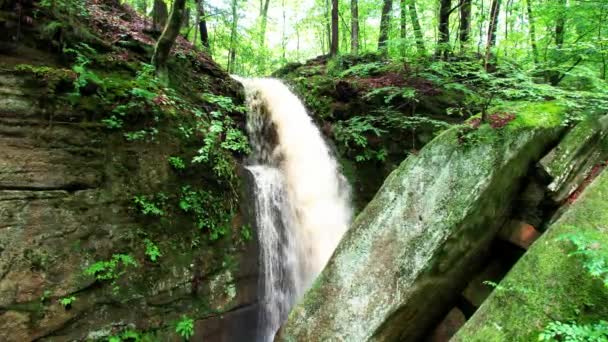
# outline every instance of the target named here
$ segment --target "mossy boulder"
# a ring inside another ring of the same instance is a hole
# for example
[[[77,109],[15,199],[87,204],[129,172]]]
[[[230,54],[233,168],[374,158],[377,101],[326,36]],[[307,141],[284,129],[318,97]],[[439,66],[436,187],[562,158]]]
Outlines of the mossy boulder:
[[[602,280],[592,277],[584,267],[584,263],[590,261],[583,255],[569,255],[577,249],[569,240],[575,239],[588,244],[590,255],[602,256],[606,261],[608,251],[608,172],[604,171],[567,210],[528,251],[511,270],[473,316],[451,341],[458,342],[494,342],[498,341],[511,342],[537,341],[540,334],[549,323],[559,321],[565,323],[592,324],[608,318],[608,287],[602,284]]]
[[[560,142],[553,150],[539,162],[539,167],[543,172],[551,181],[548,187],[552,200],[558,203],[562,202],[576,190],[582,183],[596,164],[604,160],[607,154],[605,147],[608,143],[608,115],[600,117],[594,115],[588,118],[574,127]]]
[[[564,110],[559,108],[544,114],[541,119],[531,117],[538,108],[536,104],[519,105],[515,119],[503,127],[496,129],[485,123],[475,130],[459,127],[448,130],[432,141],[417,155],[411,155],[387,178],[379,192],[353,223],[324,270],[294,309],[277,336],[276,341],[321,341],[330,340],[367,341],[420,340],[436,322],[452,308],[456,297],[463,289],[470,274],[477,269],[497,231],[507,218],[513,199],[520,189],[522,179],[547,148],[556,142],[562,129],[559,124]]]

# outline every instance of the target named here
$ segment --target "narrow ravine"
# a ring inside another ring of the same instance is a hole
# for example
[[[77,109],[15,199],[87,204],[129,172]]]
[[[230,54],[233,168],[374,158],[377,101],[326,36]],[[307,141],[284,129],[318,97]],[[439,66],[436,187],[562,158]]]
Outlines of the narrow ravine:
[[[255,199],[256,223],[261,256],[259,264],[260,276],[259,289],[263,302],[258,327],[258,341],[270,341],[287,316],[292,306],[310,285],[326,264],[350,223],[352,215],[349,186],[318,129],[313,123],[301,101],[280,81],[272,79],[239,79],[245,86],[249,108],[248,131],[254,152],[248,162],[247,168],[255,180]]]

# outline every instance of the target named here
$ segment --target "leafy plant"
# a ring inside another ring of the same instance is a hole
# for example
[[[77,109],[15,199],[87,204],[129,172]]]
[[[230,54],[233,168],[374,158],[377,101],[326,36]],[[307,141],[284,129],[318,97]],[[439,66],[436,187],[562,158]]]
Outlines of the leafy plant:
[[[203,129],[205,135],[202,146],[192,161],[194,163],[204,163],[212,166],[215,173],[219,178],[231,180],[234,176],[233,171],[233,164],[227,152],[234,152],[246,154],[250,153],[250,147],[247,139],[243,132],[237,128],[232,118],[220,111],[212,111],[210,114],[212,119],[207,127]],[[226,111],[237,111],[241,108],[234,105],[231,99],[213,95],[207,94],[203,96],[206,100],[216,104]]]
[[[126,270],[130,267],[138,267],[138,264],[132,256],[128,254],[114,254],[110,260],[98,261],[88,267],[83,271],[84,275],[95,277],[98,281],[111,281],[113,292],[117,292],[119,288],[116,284],[116,280],[126,273]]]
[[[242,240],[246,242],[251,240],[252,238],[252,234],[251,227],[248,225],[244,225],[241,229],[241,236]]]
[[[147,255],[152,262],[156,262],[162,255],[158,246],[148,239],[144,239],[145,249],[145,255]]]
[[[188,186],[184,186],[181,190],[181,194],[179,202],[179,207],[185,212],[193,214],[195,218],[198,229],[208,229],[211,241],[216,240],[223,236],[228,232],[230,221],[233,215],[232,208],[226,207],[226,202],[221,200],[220,195],[215,196],[212,192],[203,190],[195,190]]]
[[[81,90],[89,84],[93,84],[99,87],[103,90],[105,90],[105,84],[101,77],[86,67],[92,62],[88,55],[96,55],[97,53],[94,49],[85,43],[79,43],[76,49],[72,48],[64,48],[64,53],[73,53],[76,57],[76,62],[72,67],[73,71],[79,76],[74,81],[74,91],[71,95],[71,97],[74,102],[78,101],[81,95]]]
[[[370,76],[375,75],[385,70],[386,65],[382,62],[370,62],[372,63],[357,64],[339,74],[339,77],[343,78],[348,77],[366,77]]]
[[[168,160],[169,163],[174,169],[179,170],[184,170],[186,167],[184,160],[180,157],[169,157]]]
[[[70,297],[65,297],[60,299],[59,302],[64,308],[68,308],[76,301],[76,297],[74,296],[68,296]]]
[[[608,253],[602,249],[600,243],[584,235],[577,233],[570,234],[564,234],[557,239],[560,241],[567,241],[574,245],[576,249],[568,254],[568,256],[583,256],[583,267],[591,277],[601,280],[603,282],[604,286],[608,288]]]
[[[557,321],[552,322],[548,324],[538,338],[539,341],[560,341],[583,342],[604,342],[608,341],[608,322],[602,320],[596,323],[590,324],[564,323]]]
[[[143,195],[136,196],[132,199],[136,205],[140,210],[141,213],[145,215],[156,216],[162,216],[166,214],[161,208],[165,206],[167,197],[164,193],[158,193],[155,197],[149,198]]]
[[[143,342],[156,341],[157,339],[152,336],[152,335],[148,333],[143,333],[132,329],[128,329],[118,334],[114,335],[108,337],[108,342]]]
[[[42,295],[41,294],[40,301],[41,303],[45,303],[48,299],[51,296],[52,292],[48,290],[45,290]]]
[[[186,340],[188,340],[193,336],[194,332],[194,320],[184,315],[179,321],[177,321],[175,328],[175,332],[185,339]]]

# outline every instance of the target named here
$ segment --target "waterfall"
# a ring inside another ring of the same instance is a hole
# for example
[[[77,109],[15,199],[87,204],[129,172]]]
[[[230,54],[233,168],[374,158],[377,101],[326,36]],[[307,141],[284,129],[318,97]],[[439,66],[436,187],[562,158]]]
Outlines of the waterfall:
[[[262,311],[260,315],[258,341],[272,341],[274,335],[287,316],[291,307],[309,286],[328,261],[350,223],[352,213],[349,187],[321,134],[312,121],[301,101],[280,81],[273,79],[237,79],[244,85],[249,109],[247,128],[253,150],[247,168],[253,176],[255,184],[255,200],[256,224],[260,246],[260,279],[259,288],[262,298]]]

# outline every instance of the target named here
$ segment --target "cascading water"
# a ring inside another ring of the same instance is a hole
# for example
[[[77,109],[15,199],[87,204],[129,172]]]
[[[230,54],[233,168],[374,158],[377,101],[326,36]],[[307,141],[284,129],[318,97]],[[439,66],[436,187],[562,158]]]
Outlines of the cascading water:
[[[248,131],[253,149],[248,168],[255,181],[255,199],[256,223],[260,248],[260,282],[259,287],[262,298],[262,311],[260,315],[258,341],[272,341],[277,330],[287,317],[290,309],[324,267],[350,223],[352,213],[348,186],[319,131],[312,121],[300,100],[280,81],[273,79],[238,79],[245,87],[249,109]]]

